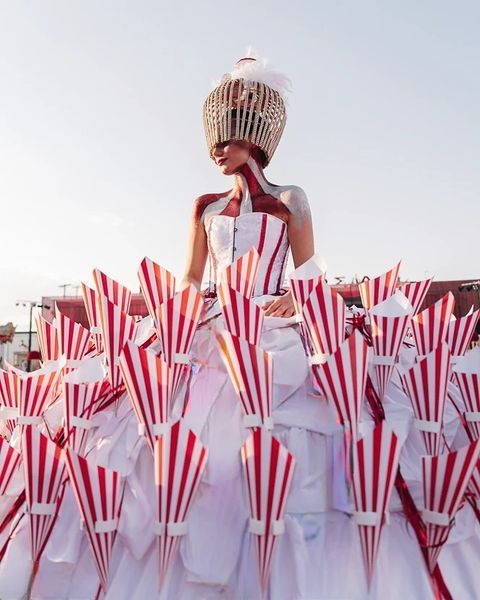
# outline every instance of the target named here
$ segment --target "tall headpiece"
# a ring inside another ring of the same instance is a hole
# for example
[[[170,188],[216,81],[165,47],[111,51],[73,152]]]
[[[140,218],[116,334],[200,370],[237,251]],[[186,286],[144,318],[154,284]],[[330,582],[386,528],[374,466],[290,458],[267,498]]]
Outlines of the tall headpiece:
[[[208,96],[204,104],[203,114],[205,133],[210,154],[213,158],[214,145],[231,140],[242,140],[252,143],[264,152],[268,165],[279,143],[286,121],[285,95],[289,88],[289,81],[286,77],[267,68],[265,63],[252,57],[239,59],[231,73],[226,74]]]

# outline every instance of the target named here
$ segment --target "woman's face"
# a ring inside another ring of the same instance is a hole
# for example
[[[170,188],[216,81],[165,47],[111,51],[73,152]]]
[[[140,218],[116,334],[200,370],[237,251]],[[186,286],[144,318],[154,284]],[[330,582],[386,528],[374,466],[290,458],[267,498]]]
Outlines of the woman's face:
[[[232,140],[226,142],[220,143],[215,146],[213,152],[213,156],[222,173],[226,175],[231,175],[238,171],[247,161],[250,156],[251,143],[242,141]]]

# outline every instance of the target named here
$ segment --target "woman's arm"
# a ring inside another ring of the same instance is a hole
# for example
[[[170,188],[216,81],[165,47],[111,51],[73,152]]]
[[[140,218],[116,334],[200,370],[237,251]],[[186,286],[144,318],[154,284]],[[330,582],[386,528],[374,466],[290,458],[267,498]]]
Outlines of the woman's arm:
[[[183,289],[191,283],[198,289],[200,289],[208,254],[207,239],[204,225],[201,216],[202,196],[195,201],[191,221],[186,265],[183,277],[180,284],[180,289]]]
[[[281,200],[289,210],[288,227],[288,234],[294,265],[296,269],[314,255],[314,247],[313,228],[310,208],[304,191],[300,188],[296,187],[292,187],[281,195]],[[289,317],[295,314],[291,290],[284,295],[264,305],[265,313],[268,316],[274,316]]]
[[[308,200],[305,193],[301,188],[293,187],[285,195],[285,200],[282,195],[282,200],[290,211],[288,223],[288,234],[294,265],[296,269],[314,255],[314,243],[312,219]]]

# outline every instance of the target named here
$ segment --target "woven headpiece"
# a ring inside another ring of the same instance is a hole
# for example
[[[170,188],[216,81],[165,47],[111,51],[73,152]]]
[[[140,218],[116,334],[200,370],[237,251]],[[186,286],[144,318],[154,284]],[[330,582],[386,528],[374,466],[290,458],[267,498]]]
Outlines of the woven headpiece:
[[[282,92],[288,89],[288,79],[266,68],[265,64],[250,56],[237,62],[233,71],[225,75],[208,96],[204,104],[203,114],[205,133],[210,154],[213,159],[213,151],[216,144],[232,140],[243,140],[254,144],[264,152],[268,164],[278,145],[286,122],[286,109]]]

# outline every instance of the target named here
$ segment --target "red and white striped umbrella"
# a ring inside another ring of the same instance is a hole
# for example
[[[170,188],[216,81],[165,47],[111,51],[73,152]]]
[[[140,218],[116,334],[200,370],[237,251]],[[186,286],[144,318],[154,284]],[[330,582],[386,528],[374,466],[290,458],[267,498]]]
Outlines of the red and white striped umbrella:
[[[80,366],[82,358],[84,357],[88,349],[90,340],[90,332],[80,324],[75,322],[71,319],[59,311],[57,306],[55,312],[56,316],[55,319],[59,351],[60,355],[65,357],[67,370]]]
[[[314,255],[289,275],[289,278],[296,316],[300,331],[301,336],[304,342],[305,351],[309,356],[311,353],[308,341],[308,335],[303,320],[302,309],[305,302],[310,294],[323,277],[324,271],[321,265],[321,260],[318,255]]]
[[[164,360],[173,370],[173,393],[175,395],[182,377],[186,373],[189,363],[189,354],[203,306],[203,298],[201,294],[192,284],[177,293],[171,298],[160,305],[157,309],[158,337],[161,343]]]
[[[412,318],[411,324],[414,336],[418,354],[422,357],[432,352],[442,342],[446,339],[447,334],[450,321],[454,309],[455,301],[453,294],[450,291],[435,303],[423,311]]]
[[[106,380],[102,380],[85,383],[75,383],[68,380],[68,375],[62,380],[64,419],[64,428],[65,438],[69,446],[77,453],[83,454],[88,431],[92,428],[92,417],[98,409],[97,401],[101,395],[105,393],[109,385]]]
[[[301,315],[302,311],[303,305],[311,293],[323,278],[321,275],[310,279],[290,279],[291,289],[296,313]]]
[[[217,336],[220,352],[235,390],[239,397],[244,413],[244,427],[258,427],[262,425],[268,429],[273,429],[272,412],[273,361],[270,353],[226,331],[222,331]]]
[[[302,315],[303,306],[309,295],[322,279],[322,275],[317,276],[309,279],[301,279],[290,276],[290,280],[292,295],[296,316],[300,331],[303,340],[308,340],[308,334],[303,319],[303,313]],[[310,355],[310,349],[306,343],[306,353]]]
[[[480,451],[480,439],[456,452],[445,453],[438,456],[422,456],[423,491],[424,495],[424,508],[422,516],[425,524],[428,544],[427,550],[430,570],[433,572],[441,550],[448,537],[456,513],[459,508],[475,467],[477,463]]]
[[[89,541],[102,589],[106,592],[108,584],[108,575],[113,546],[116,538],[124,491],[124,480],[118,472],[95,464],[91,461],[77,454],[67,446],[66,451],[66,462],[69,475]]]
[[[339,422],[351,432],[353,442],[358,438],[358,425],[360,418],[362,404],[365,392],[369,354],[369,349],[363,337],[357,330],[353,332],[327,360],[324,364],[317,367],[316,372],[319,380],[319,384],[326,396],[334,405],[338,416]]]
[[[472,438],[476,440],[480,438],[480,353],[479,349],[475,349],[466,354],[464,357],[459,358],[457,362],[453,367],[454,380],[457,385],[465,405],[464,420],[465,425]]]
[[[358,286],[362,304],[366,312],[368,311],[376,305],[382,302],[395,293],[401,262],[400,260],[397,265],[387,272],[373,279],[365,281]]]
[[[274,552],[278,540],[278,536],[284,533],[284,511],[291,484],[295,466],[295,460],[293,456],[279,441],[263,428],[257,428],[247,439],[241,449],[242,459],[247,488],[250,513],[249,530],[255,537],[261,588],[266,591],[269,580]]]
[[[468,487],[469,492],[475,496],[477,500],[480,500],[480,460],[478,460],[476,465],[473,470],[472,475]]]
[[[178,538],[187,532],[187,517],[202,476],[207,460],[207,450],[201,443],[199,439],[188,427],[182,419],[168,427],[155,443],[155,482],[157,490],[157,520],[155,524],[155,532],[158,538],[159,582],[162,586],[171,559],[177,546]]]
[[[452,353],[452,365],[456,362],[459,357],[463,356],[468,349],[472,339],[480,314],[480,309],[473,311],[473,306],[468,314],[461,318],[457,319],[453,317],[448,326],[446,341]]]
[[[17,394],[19,411],[17,422],[22,428],[28,425],[37,425],[43,423],[42,414],[54,399],[54,393],[56,389],[59,373],[56,369],[47,366],[34,372],[16,377],[17,387]]]
[[[371,327],[371,333],[374,356],[372,360],[376,370],[380,400],[384,396],[392,375],[395,363],[407,330],[412,314],[412,308],[406,297],[400,292],[396,292],[393,296],[372,308],[369,312]]]
[[[383,526],[387,518],[388,507],[398,468],[401,446],[397,437],[385,422],[381,422],[362,439],[353,445],[353,470],[352,485],[355,510],[353,514],[354,520],[358,527],[368,584],[370,588],[372,579]]]
[[[122,379],[119,367],[119,356],[126,342],[135,338],[137,326],[134,318],[121,310],[118,305],[114,304],[104,296],[99,296],[99,304],[100,324],[102,332],[102,337],[105,350],[108,377],[111,387],[115,390],[121,385]]]
[[[304,303],[302,309],[304,325],[314,353],[311,359],[312,364],[324,364],[330,355],[336,351],[345,339],[346,307],[342,297],[330,286],[321,280],[312,291]]]
[[[8,442],[7,440],[0,436],[0,496],[6,494],[9,484],[13,476],[17,471],[20,465],[21,459],[21,454],[14,449]]]
[[[320,263],[321,259],[318,255],[314,255],[299,267],[294,270],[289,276],[292,293],[295,309],[297,314],[301,314],[303,305],[314,288],[318,285],[319,281],[323,278],[324,272]]]
[[[138,275],[141,291],[144,297],[147,307],[149,313],[155,324],[157,319],[156,312],[157,308],[164,302],[169,299],[175,294],[176,280],[174,276],[167,270],[147,257],[145,257],[141,263],[138,271]]]
[[[18,386],[17,379],[18,375],[11,370],[7,371],[0,369],[0,421],[4,422],[7,430],[11,435],[17,424],[17,418],[19,413],[18,408]]]
[[[404,373],[401,377],[404,388],[411,401],[415,416],[414,425],[421,431],[425,444],[426,450],[429,455],[438,455],[441,449],[443,418],[449,377],[450,361],[450,351],[444,341],[432,352]]]
[[[151,351],[142,349],[132,342],[126,342],[120,357],[119,366],[139,424],[139,433],[145,436],[153,454],[155,441],[158,436],[163,434],[167,426],[171,413],[172,390],[173,380],[173,369]]]
[[[30,534],[32,560],[35,564],[40,558],[52,530],[61,498],[61,485],[64,478],[65,464],[62,449],[48,438],[40,433],[36,427],[26,426],[22,433],[21,448],[24,471],[26,497]]]
[[[264,319],[264,311],[252,300],[244,296],[229,286],[224,282],[220,282],[217,288],[217,293],[224,320],[225,328],[232,334],[246,340],[251,344],[255,345],[259,345],[262,332]]]
[[[58,360],[60,355],[59,350],[56,327],[45,319],[38,313],[35,317],[38,343],[40,350],[43,362],[53,361]]]
[[[257,276],[260,257],[256,248],[252,247],[247,253],[241,256],[219,273],[217,285],[222,281],[247,298],[251,298],[253,293]]]
[[[99,354],[103,352],[103,346],[101,332],[98,302],[98,296],[97,292],[82,282],[82,293],[86,312],[90,328],[90,333],[97,352]]]
[[[121,311],[128,314],[129,313],[132,296],[132,292],[126,287],[109,277],[97,268],[93,270],[93,276],[97,293],[101,296],[106,296],[108,300],[120,308]]]
[[[426,280],[404,283],[398,290],[403,293],[410,303],[413,309],[413,315],[417,314],[424,301],[431,284],[432,278]]]

